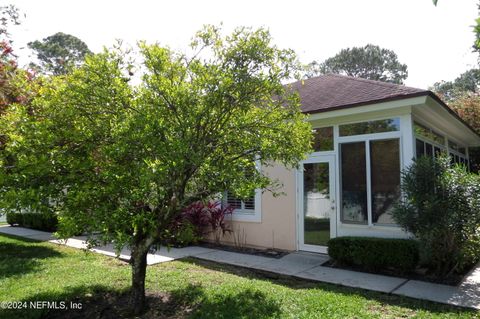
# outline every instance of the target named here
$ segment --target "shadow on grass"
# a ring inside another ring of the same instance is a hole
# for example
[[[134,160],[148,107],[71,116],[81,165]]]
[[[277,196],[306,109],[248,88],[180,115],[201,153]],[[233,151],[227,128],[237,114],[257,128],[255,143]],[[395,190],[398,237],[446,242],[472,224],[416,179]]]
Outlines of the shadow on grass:
[[[359,296],[369,300],[374,300],[384,305],[403,307],[415,311],[427,311],[436,314],[457,313],[455,314],[474,315],[480,313],[473,309],[464,308],[401,296],[355,288],[348,287],[331,284],[305,280],[286,275],[282,275],[269,272],[228,265],[197,259],[192,257],[183,259],[181,261],[206,268],[212,270],[219,271],[243,277],[247,279],[253,279],[264,280],[277,285],[281,285],[293,289],[303,290],[304,289],[320,289],[324,291],[339,294],[346,296]]]
[[[189,285],[183,288],[166,293],[147,291],[147,305],[146,312],[138,318],[182,318],[186,317],[199,318],[261,318],[278,317],[280,313],[280,307],[276,302],[268,298],[261,292],[246,290],[230,296],[221,296],[211,300],[201,286],[195,285]],[[129,290],[113,290],[105,286],[96,285],[92,286],[80,286],[67,288],[60,293],[38,293],[21,302],[26,302],[26,309],[0,309],[0,318],[18,318],[33,319],[48,318],[52,319],[61,318],[73,319],[94,318],[104,319],[129,318],[134,317],[130,309]],[[41,309],[34,309],[30,301],[47,301],[51,304],[41,304]],[[66,309],[52,309],[56,307]]]
[[[0,242],[0,278],[5,278],[18,275],[22,275],[28,273],[33,272],[38,268],[41,263],[41,259],[53,258],[58,257],[62,257],[61,253],[54,249],[46,246],[39,245],[39,241],[33,241],[13,236],[7,236],[1,235],[15,240],[15,242]]]

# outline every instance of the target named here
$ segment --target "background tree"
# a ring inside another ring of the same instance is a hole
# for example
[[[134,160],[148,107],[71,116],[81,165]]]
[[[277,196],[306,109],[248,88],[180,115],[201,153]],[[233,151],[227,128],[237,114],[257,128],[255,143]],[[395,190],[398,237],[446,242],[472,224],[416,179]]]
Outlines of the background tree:
[[[31,98],[33,94],[33,86],[31,86],[34,75],[32,72],[18,67],[17,56],[13,53],[12,42],[9,31],[12,26],[20,24],[19,16],[20,16],[18,9],[14,5],[0,6],[0,117],[9,105],[16,103],[27,103]]]
[[[141,84],[135,87],[129,84],[131,66],[122,51],[108,51],[87,57],[84,65],[63,77],[51,77],[34,102],[35,112],[30,112],[21,105],[15,105],[0,121],[0,128],[16,143],[9,143],[5,151],[0,154],[2,161],[9,156],[14,158],[14,165],[2,165],[0,205],[10,210],[28,207],[37,211],[54,211],[59,213],[61,237],[67,237],[81,230],[88,232],[101,231],[100,239],[89,238],[90,243],[113,241],[118,250],[126,245],[131,247],[132,297],[135,313],[142,312],[145,300],[146,256],[151,247],[168,234],[168,226],[184,207],[195,201],[216,198],[227,189],[236,196],[247,197],[255,189],[268,189],[274,192],[276,183],[255,166],[270,166],[274,161],[292,168],[310,151],[311,127],[300,110],[298,96],[281,84],[292,76],[291,71],[297,68],[295,54],[290,50],[282,50],[272,45],[269,33],[262,29],[254,31],[242,28],[224,38],[215,27],[207,27],[194,37],[191,48],[197,52],[191,58],[157,45],[141,45],[142,67]]]
[[[364,47],[354,47],[341,50],[337,55],[328,59],[321,63],[315,61],[309,64],[307,73],[307,77],[323,74],[331,73],[363,78],[373,80],[402,84],[408,75],[407,69],[407,65],[400,63],[395,52],[391,50],[381,48],[378,46],[369,44]]]
[[[478,93],[480,88],[480,70],[475,68],[467,71],[463,73],[459,76],[453,81],[444,81],[436,82],[431,89],[432,90],[439,95],[447,102],[455,100],[462,97],[466,94],[471,94]]]
[[[2,5],[4,6],[0,6],[0,37],[5,38],[9,38],[10,36],[9,32],[8,30],[11,25],[19,25],[20,23],[20,16],[18,8],[13,5]]]
[[[475,68],[462,74],[452,82],[446,82],[444,81],[435,83],[431,89],[449,102],[449,106],[457,112],[461,118],[468,122],[480,135],[480,94],[479,90],[480,76],[480,70]],[[469,148],[469,157],[472,170],[480,172],[480,147]],[[475,21],[473,28],[475,36],[473,47],[474,52],[480,53],[480,16]],[[432,0],[436,7],[438,0]],[[476,7],[480,9],[480,3]]]
[[[431,89],[445,101],[446,101],[451,109],[452,109],[475,130],[480,134],[480,78],[480,69],[472,69],[463,73],[453,81],[443,81],[435,83]],[[469,156],[472,171],[480,171],[480,148],[469,148]]]
[[[91,53],[87,45],[81,40],[75,36],[59,32],[44,39],[41,41],[36,41],[28,43],[28,47],[34,51],[39,62],[39,65],[32,64],[33,67],[44,73],[57,75],[66,74],[71,67],[78,66],[83,62],[86,55]]]

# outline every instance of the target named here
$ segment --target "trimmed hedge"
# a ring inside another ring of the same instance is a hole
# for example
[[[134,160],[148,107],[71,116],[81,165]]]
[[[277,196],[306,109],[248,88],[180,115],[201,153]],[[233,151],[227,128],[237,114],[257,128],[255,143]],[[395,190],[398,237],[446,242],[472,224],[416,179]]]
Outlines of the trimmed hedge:
[[[358,266],[368,271],[377,271],[383,269],[393,268],[402,272],[410,272],[414,270],[418,263],[419,259],[419,251],[418,244],[415,240],[403,239],[393,239],[362,237],[340,237],[329,240],[328,244],[328,252],[333,260],[342,264],[349,265]]]
[[[58,219],[55,214],[39,213],[24,213],[8,212],[6,215],[7,222],[11,225],[17,225],[23,227],[52,232],[57,230],[58,224]]]

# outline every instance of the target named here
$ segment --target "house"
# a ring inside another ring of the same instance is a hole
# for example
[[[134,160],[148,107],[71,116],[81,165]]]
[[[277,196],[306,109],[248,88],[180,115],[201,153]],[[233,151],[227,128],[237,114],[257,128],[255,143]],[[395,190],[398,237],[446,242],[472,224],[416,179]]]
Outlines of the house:
[[[468,147],[480,146],[480,137],[442,101],[433,92],[399,85],[337,75],[324,75],[291,84],[291,88],[298,91],[301,99],[301,110],[307,114],[313,128],[314,140],[314,152],[293,171],[281,166],[268,167],[264,170],[269,176],[282,182],[284,195],[275,198],[268,192],[257,191],[252,198],[242,201],[231,197],[225,200],[236,208],[232,218],[233,233],[224,238],[225,243],[262,248],[325,252],[328,239],[340,236],[365,236],[399,238],[405,238],[409,235],[397,226],[391,216],[393,205],[399,196],[400,172],[412,163],[413,158],[423,155],[434,156],[441,151],[447,151],[455,162],[469,163]]]

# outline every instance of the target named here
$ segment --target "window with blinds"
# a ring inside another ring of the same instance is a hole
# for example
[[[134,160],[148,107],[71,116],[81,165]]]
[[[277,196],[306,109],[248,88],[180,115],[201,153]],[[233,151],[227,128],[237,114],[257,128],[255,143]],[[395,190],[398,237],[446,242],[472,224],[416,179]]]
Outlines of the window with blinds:
[[[249,198],[243,199],[238,198],[234,196],[234,195],[227,191],[225,195],[225,203],[231,206],[236,210],[240,212],[250,213],[254,213],[255,211],[255,193],[252,194]]]

